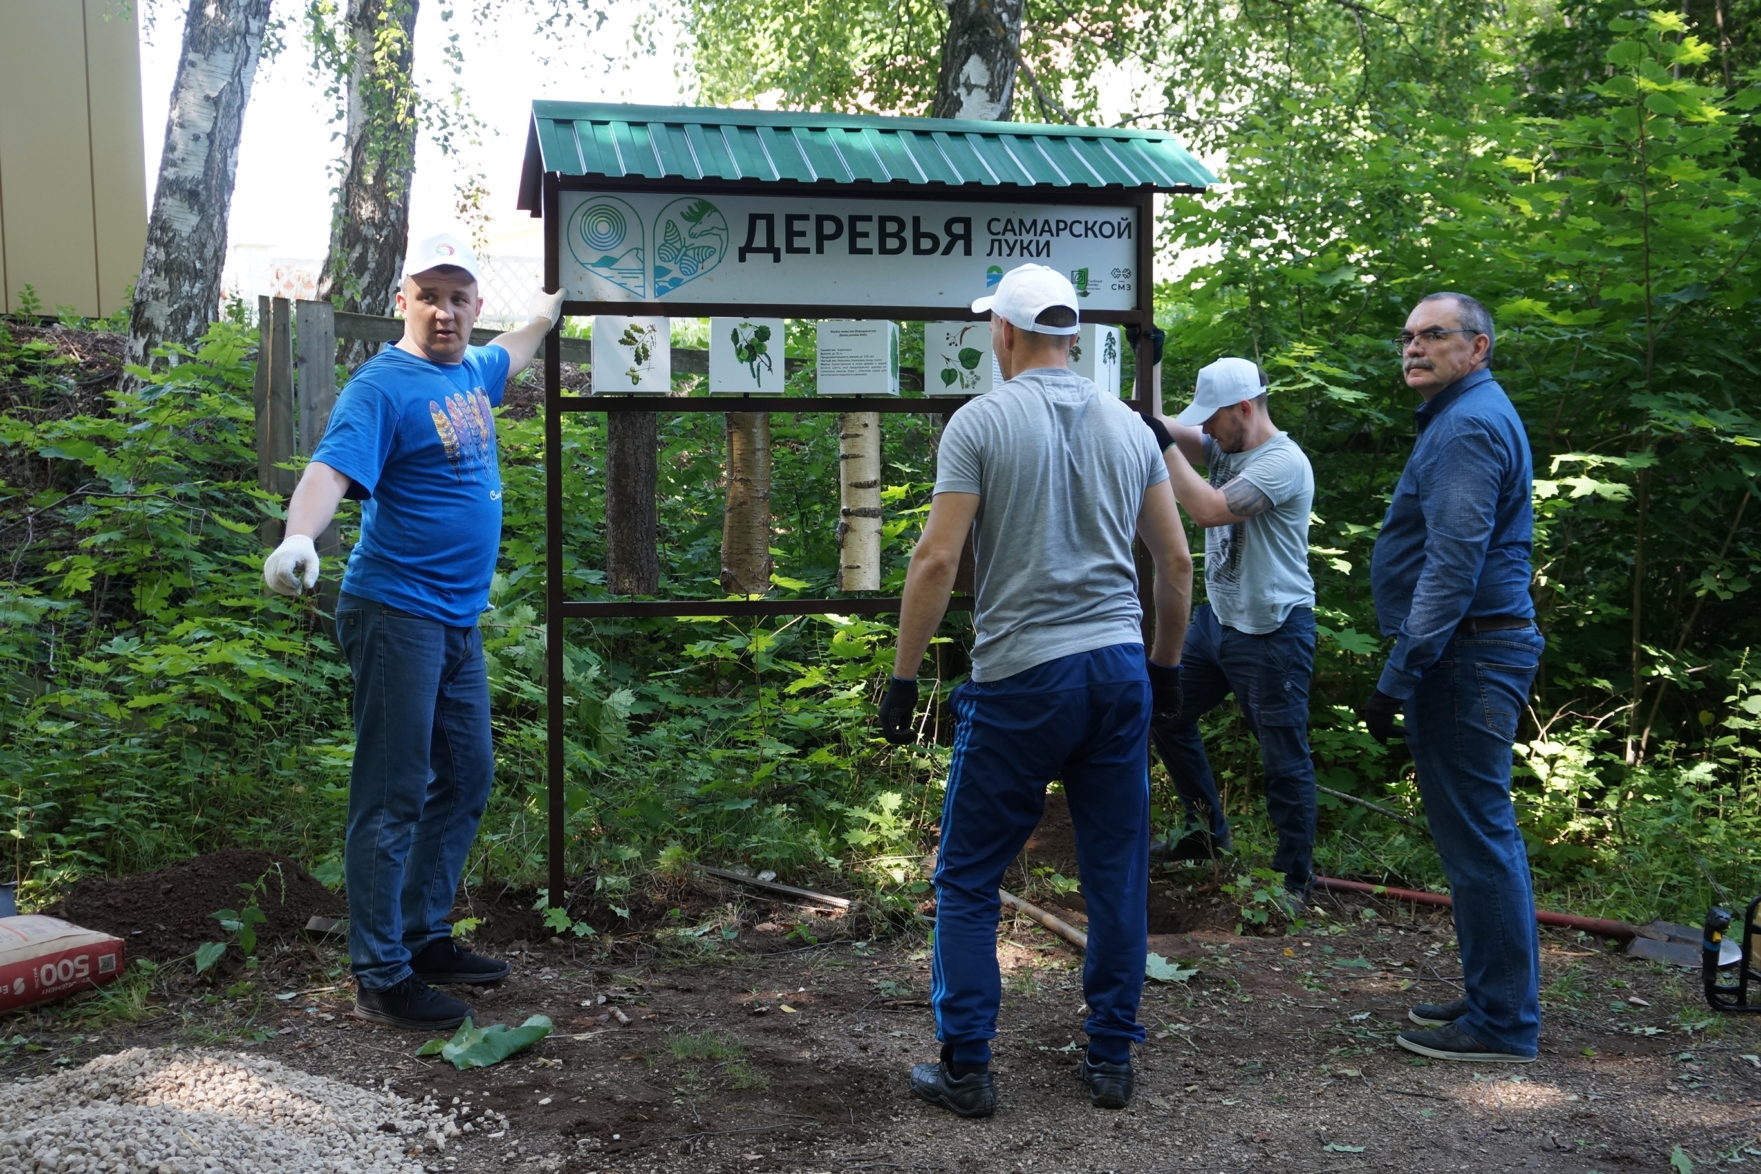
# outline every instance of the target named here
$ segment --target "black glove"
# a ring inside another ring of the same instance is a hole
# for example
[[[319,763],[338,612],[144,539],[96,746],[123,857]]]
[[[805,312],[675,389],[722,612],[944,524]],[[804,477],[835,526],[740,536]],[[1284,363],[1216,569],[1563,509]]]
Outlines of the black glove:
[[[1176,442],[1166,427],[1158,417],[1151,413],[1144,413],[1141,417],[1145,423],[1155,435],[1159,450],[1164,451],[1175,444]]]
[[[1404,731],[1395,727],[1395,720],[1402,713],[1402,702],[1384,693],[1377,687],[1359,708],[1358,715],[1365,723],[1370,734],[1379,742],[1385,745],[1396,739],[1404,739]]]
[[[878,712],[878,723],[883,735],[888,742],[898,745],[910,744],[915,738],[912,723],[919,693],[917,680],[890,677],[888,689],[881,701]]]
[[[1147,665],[1152,693],[1152,714],[1158,718],[1178,713],[1183,705],[1183,699],[1180,670],[1180,666],[1164,666],[1148,660]]]
[[[1148,331],[1151,342],[1151,355],[1150,364],[1152,367],[1162,362],[1165,340],[1165,332],[1152,324]],[[1134,352],[1143,334],[1142,328],[1136,322],[1126,325],[1126,337]]]

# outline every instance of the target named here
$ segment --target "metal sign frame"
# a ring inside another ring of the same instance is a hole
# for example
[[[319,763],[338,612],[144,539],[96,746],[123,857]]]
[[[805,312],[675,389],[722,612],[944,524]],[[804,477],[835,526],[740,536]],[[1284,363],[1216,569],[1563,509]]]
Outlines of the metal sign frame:
[[[548,885],[551,905],[564,903],[564,630],[568,619],[622,616],[795,616],[833,612],[866,615],[897,614],[900,598],[865,595],[791,599],[589,602],[564,598],[562,545],[563,497],[562,418],[576,412],[952,413],[967,397],[717,395],[705,398],[614,394],[586,396],[562,395],[559,347],[544,348],[545,424],[546,605]],[[1006,202],[1011,205],[1076,205],[1133,210],[1135,217],[1136,286],[1130,309],[1084,314],[1084,321],[1141,327],[1131,405],[1141,410],[1154,403],[1149,354],[1153,307],[1154,188],[987,187],[822,182],[777,184],[769,190],[801,195],[857,196],[866,201],[934,201],[973,206]],[[805,316],[799,304],[710,301],[564,301],[565,315],[728,316],[929,321],[971,317],[970,301],[985,292],[978,288],[960,304],[816,305]],[[566,191],[605,191],[605,177],[543,171],[536,213],[543,218],[545,288],[562,288],[561,196]],[[675,181],[617,182],[618,191],[680,196],[754,195],[753,184],[681,179]],[[959,597],[950,608],[970,607],[970,598]]]

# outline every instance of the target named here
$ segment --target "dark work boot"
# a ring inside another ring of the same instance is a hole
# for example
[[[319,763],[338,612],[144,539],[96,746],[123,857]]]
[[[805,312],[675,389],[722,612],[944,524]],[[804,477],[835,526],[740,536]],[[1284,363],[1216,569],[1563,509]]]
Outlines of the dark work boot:
[[[972,1071],[959,1078],[950,1077],[945,1062],[919,1063],[912,1068],[910,1082],[913,1093],[922,1099],[962,1117],[972,1118],[989,1117],[996,1111],[996,1098],[992,1077],[988,1069]]]
[[[1134,1089],[1134,1074],[1130,1062],[1117,1063],[1092,1061],[1085,1053],[1078,1075],[1088,1092],[1092,1103],[1097,1107],[1109,1109],[1123,1109],[1130,1103]]]

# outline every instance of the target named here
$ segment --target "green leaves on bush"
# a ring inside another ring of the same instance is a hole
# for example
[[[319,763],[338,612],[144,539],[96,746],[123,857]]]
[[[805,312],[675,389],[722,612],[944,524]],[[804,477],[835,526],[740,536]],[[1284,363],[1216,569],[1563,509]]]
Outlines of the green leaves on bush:
[[[20,409],[0,416],[0,495],[9,523],[0,523],[5,576],[0,589],[0,688],[7,714],[0,764],[15,799],[13,830],[20,874],[42,883],[95,866],[116,874],[144,870],[199,851],[251,841],[313,857],[311,839],[334,837],[346,775],[345,672],[306,604],[266,596],[256,581],[258,523],[277,507],[258,490],[250,404],[251,338],[238,328],[222,325],[136,395],[105,394],[91,413],[67,412],[58,399],[73,394],[56,367],[0,330],[0,382],[19,387],[46,410]]]

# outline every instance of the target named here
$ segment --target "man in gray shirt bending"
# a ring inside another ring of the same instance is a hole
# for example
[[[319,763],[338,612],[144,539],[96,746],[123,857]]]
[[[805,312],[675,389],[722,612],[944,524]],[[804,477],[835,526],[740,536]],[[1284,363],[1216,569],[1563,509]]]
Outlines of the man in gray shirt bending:
[[[1233,692],[1260,744],[1268,812],[1278,836],[1273,866],[1284,874],[1287,910],[1300,913],[1312,884],[1316,810],[1316,781],[1307,737],[1308,693],[1315,649],[1314,588],[1308,565],[1308,533],[1314,486],[1311,465],[1297,443],[1275,426],[1267,411],[1266,377],[1251,360],[1223,357],[1199,372],[1194,402],[1171,421],[1156,415],[1145,417],[1163,450],[1175,496],[1183,510],[1205,529],[1205,579],[1208,601],[1194,610],[1181,665],[1183,705],[1152,723],[1152,740],[1188,813],[1189,825],[1153,849],[1155,860],[1195,859],[1232,848],[1230,830],[1197,726],[1199,718]]]

